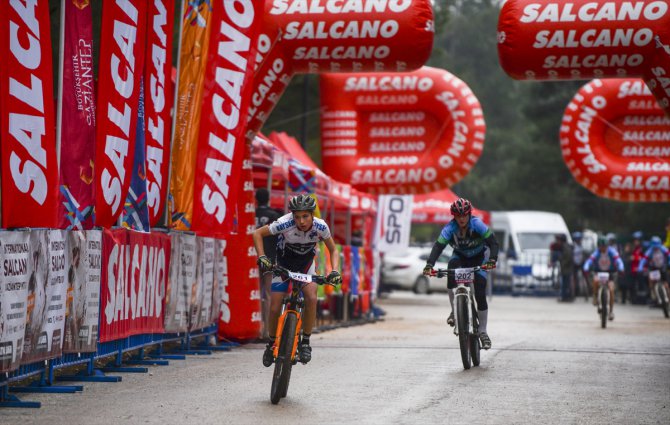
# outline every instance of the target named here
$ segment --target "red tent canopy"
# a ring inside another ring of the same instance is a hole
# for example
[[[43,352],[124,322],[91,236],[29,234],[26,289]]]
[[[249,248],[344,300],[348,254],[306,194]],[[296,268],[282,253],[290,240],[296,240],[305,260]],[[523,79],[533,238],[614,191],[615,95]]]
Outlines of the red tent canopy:
[[[412,220],[413,223],[426,223],[445,224],[453,218],[450,212],[451,203],[460,197],[448,189],[442,190],[425,194],[413,195]],[[490,224],[490,213],[486,211],[474,208],[472,214],[481,218],[486,224]]]

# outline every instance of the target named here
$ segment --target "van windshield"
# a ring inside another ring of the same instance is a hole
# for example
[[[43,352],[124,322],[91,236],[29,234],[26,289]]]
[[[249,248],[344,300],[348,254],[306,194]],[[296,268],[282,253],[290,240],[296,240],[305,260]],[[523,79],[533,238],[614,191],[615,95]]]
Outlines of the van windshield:
[[[555,237],[555,233],[518,233],[518,238],[521,250],[533,250],[540,249],[549,250],[551,243],[553,242]]]

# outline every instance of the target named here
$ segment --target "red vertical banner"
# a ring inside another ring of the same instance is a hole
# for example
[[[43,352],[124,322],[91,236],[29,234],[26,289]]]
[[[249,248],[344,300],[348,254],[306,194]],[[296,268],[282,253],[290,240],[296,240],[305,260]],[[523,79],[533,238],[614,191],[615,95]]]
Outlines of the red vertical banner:
[[[215,25],[210,38],[210,46],[205,79],[205,93],[203,100],[196,166],[192,230],[204,234],[214,234],[229,231],[233,225],[233,216],[237,193],[242,183],[242,167],[245,149],[245,133],[253,79],[253,63],[264,3],[250,0],[217,0],[213,7],[213,21]]]
[[[172,65],[172,48],[175,0],[155,0],[149,4],[149,17],[147,35],[147,55],[145,67],[145,92],[146,150],[147,203],[149,210],[149,221],[151,226],[155,226],[158,222],[165,206],[168,182],[168,176],[170,148],[170,131],[171,127],[170,108],[173,98],[171,79]]]
[[[140,86],[146,45],[145,40],[148,2],[142,0],[104,1],[102,16],[100,63],[98,85],[99,91],[96,141],[97,145],[96,153],[95,182],[96,197],[95,202],[95,225],[110,228],[122,211],[132,176],[133,155],[135,144]]]
[[[0,2],[0,56],[3,62],[0,68],[0,110],[2,111],[0,125],[2,184],[2,227],[54,227],[56,222],[58,180],[55,135],[55,114],[53,100],[53,71],[51,51],[49,5],[47,0],[29,2],[7,1]]]
[[[169,270],[171,248],[169,236],[165,234],[134,232],[123,229],[104,230],[102,244],[103,260],[101,278],[100,305],[100,342],[105,342],[141,333],[160,333],[164,331],[164,301]]]
[[[64,153],[65,161],[60,162],[60,199],[58,215],[58,224],[59,228],[80,230],[92,228],[94,202],[93,177],[95,150],[95,97],[93,73],[93,52],[92,13],[90,3],[76,4],[70,0],[62,3],[64,8],[61,24],[62,31],[59,109],[59,156]]]

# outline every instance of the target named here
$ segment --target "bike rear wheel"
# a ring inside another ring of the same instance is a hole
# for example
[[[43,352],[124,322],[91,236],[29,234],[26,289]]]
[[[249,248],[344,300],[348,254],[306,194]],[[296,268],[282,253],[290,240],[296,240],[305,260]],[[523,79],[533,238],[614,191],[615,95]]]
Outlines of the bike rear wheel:
[[[292,354],[297,324],[297,319],[295,314],[288,313],[285,319],[278,350],[278,356],[275,362],[275,366],[271,388],[271,400],[272,404],[277,404],[281,398],[286,396],[290,378],[292,366]]]
[[[668,294],[665,287],[663,283],[661,282],[656,285],[660,285],[657,294],[661,302],[663,311],[666,318],[670,318],[669,305],[668,298]]]
[[[601,327],[606,328],[608,316],[609,302],[609,288],[601,288],[600,298],[601,308]]]
[[[467,297],[459,296],[457,300],[457,315],[459,338],[459,342],[461,357],[464,369],[470,369],[471,365],[471,361],[469,336],[469,323],[467,309]]]
[[[473,305],[472,307],[473,309],[473,333],[469,335],[470,345],[470,350],[472,362],[474,366],[480,366],[480,349],[481,349],[479,337],[479,327],[478,318]]]

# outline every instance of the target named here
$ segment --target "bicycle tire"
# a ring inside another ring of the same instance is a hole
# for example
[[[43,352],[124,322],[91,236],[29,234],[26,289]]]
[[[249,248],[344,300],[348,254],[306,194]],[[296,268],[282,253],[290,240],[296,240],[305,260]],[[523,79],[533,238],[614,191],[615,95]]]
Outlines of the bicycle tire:
[[[601,327],[606,329],[608,316],[609,301],[608,297],[609,293],[609,288],[601,288],[600,298],[601,308]]]
[[[472,363],[475,367],[480,365],[480,356],[481,346],[479,338],[479,325],[478,318],[473,305],[470,306],[473,310],[473,332],[470,336],[470,351],[471,355]]]
[[[667,293],[665,288],[661,282],[660,284],[661,286],[659,292],[659,296],[661,300],[662,306],[663,311],[665,318],[670,318],[670,315],[668,299],[668,293]]]
[[[292,358],[293,345],[296,332],[297,320],[294,314],[289,313],[285,318],[278,350],[278,356],[275,362],[275,366],[271,388],[271,400],[272,404],[277,404],[281,398],[286,396],[292,367]]]
[[[470,347],[469,340],[469,332],[468,334],[469,324],[467,310],[467,299],[460,295],[457,300],[457,314],[459,338],[459,342],[461,357],[464,369],[470,369],[471,365]]]

